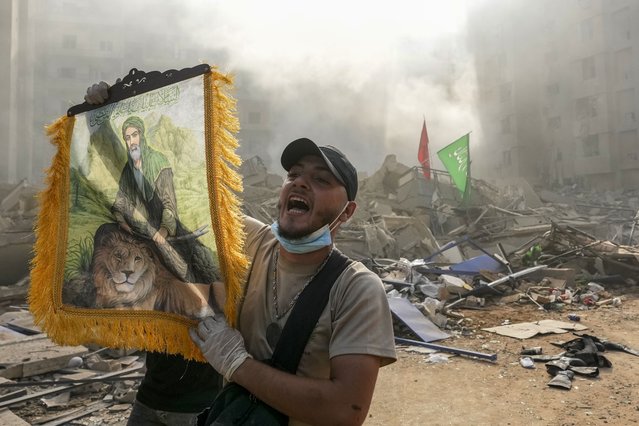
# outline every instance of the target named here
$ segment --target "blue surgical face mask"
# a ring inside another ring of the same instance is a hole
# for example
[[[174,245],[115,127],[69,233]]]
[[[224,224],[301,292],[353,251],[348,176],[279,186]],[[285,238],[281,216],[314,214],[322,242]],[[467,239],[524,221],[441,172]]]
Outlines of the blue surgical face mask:
[[[331,245],[332,243],[332,239],[331,232],[337,224],[339,218],[349,204],[347,203],[337,217],[331,224],[327,224],[318,229],[310,234],[298,239],[291,239],[283,237],[279,231],[279,225],[276,220],[271,226],[271,230],[280,244],[287,252],[297,254],[303,254],[312,252]]]

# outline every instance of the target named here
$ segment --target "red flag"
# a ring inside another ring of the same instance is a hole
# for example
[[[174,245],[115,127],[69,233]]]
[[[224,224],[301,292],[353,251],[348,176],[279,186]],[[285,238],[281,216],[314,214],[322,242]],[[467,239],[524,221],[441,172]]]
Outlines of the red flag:
[[[425,118],[424,120],[420,140],[418,152],[418,160],[420,164],[423,168],[423,174],[426,179],[431,179],[430,166],[430,158],[429,154],[428,145],[429,141],[425,122]]]

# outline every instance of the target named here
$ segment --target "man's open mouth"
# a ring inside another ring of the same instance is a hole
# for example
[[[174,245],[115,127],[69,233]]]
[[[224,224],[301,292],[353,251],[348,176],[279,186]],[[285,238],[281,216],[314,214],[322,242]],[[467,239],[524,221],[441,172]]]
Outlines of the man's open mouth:
[[[288,200],[287,207],[287,211],[290,213],[297,213],[299,214],[308,212],[310,208],[308,204],[305,200],[300,197],[295,196],[291,196]]]

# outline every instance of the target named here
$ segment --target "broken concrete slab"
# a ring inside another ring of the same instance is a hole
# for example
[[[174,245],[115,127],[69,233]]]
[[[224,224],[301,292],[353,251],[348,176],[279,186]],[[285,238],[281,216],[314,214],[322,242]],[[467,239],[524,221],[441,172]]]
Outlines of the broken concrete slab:
[[[26,335],[32,335],[41,334],[42,332],[41,328],[34,324],[34,320],[31,312],[24,310],[20,310],[22,311],[10,312],[0,315],[0,323],[13,330]]]
[[[444,290],[451,296],[462,296],[466,294],[473,289],[472,287],[460,278],[451,275],[443,274],[439,276],[439,280],[442,284]]]
[[[24,339],[27,336],[9,328],[0,325],[0,343],[4,343],[13,342]]]
[[[538,334],[551,334],[549,333],[562,334],[571,331],[581,331],[589,328],[581,324],[552,320],[542,320],[535,322],[530,322],[511,324],[488,328],[483,328],[482,330],[498,334],[509,337],[520,339],[527,339],[533,337]]]
[[[46,408],[63,407],[68,406],[72,392],[68,391],[46,398],[41,398],[41,402],[43,403]]]
[[[0,424],[4,426],[29,426],[29,424],[11,411],[7,409],[0,409]]]
[[[82,355],[88,352],[87,348],[83,346],[60,346],[54,343],[44,335],[39,335],[31,336],[19,341],[4,343],[0,344],[0,376],[7,378],[16,378],[27,377],[61,369],[67,366],[68,362],[72,357]]]

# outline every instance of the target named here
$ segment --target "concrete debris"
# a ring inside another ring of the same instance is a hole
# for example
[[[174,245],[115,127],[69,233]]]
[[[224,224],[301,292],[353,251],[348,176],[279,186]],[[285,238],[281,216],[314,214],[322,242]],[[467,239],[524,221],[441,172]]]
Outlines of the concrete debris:
[[[527,339],[539,334],[546,334],[550,333],[559,334],[566,333],[570,331],[582,331],[587,329],[587,327],[580,324],[569,322],[565,322],[553,320],[542,320],[542,321],[522,323],[502,325],[497,327],[485,328],[483,330],[505,336],[521,339]]]
[[[597,192],[574,186],[555,188],[535,188],[523,179],[503,183],[471,179],[470,199],[464,201],[446,173],[433,172],[433,178],[426,181],[420,169],[401,164],[394,155],[387,156],[379,170],[360,181],[356,213],[337,235],[336,246],[349,256],[362,262],[383,280],[393,313],[397,343],[496,362],[497,355],[476,352],[425,342],[463,336],[485,337],[481,330],[522,339],[540,333],[582,330],[586,327],[578,320],[586,311],[597,309],[620,309],[626,297],[619,291],[637,285],[639,269],[639,191]],[[75,421],[89,415],[89,421],[118,417],[126,419],[141,376],[130,376],[144,365],[135,352],[82,347],[64,348],[54,345],[29,320],[29,314],[14,308],[24,302],[29,286],[28,267],[33,241],[32,225],[36,215],[35,190],[24,183],[0,188],[0,314],[0,363],[0,408],[12,408],[0,412],[0,424],[9,416],[38,423]],[[277,219],[278,194],[283,177],[269,172],[259,156],[244,160],[241,171],[244,181],[243,212],[268,224]],[[491,325],[467,316],[470,311],[486,311],[498,304],[511,307],[530,306],[542,315],[560,315],[572,322],[511,323],[503,318]],[[69,392],[68,406],[47,412],[45,407],[24,402],[43,400],[53,407],[52,395]],[[536,362],[543,355],[529,355]],[[445,359],[435,355],[430,362]],[[16,380],[12,385],[3,377]]]
[[[124,354],[121,358],[108,358],[105,354],[116,352],[99,349],[91,353],[85,346],[66,347],[56,345],[34,327],[31,315],[27,310],[18,309],[0,314],[0,326],[11,332],[10,338],[0,340],[0,424],[68,424],[74,420],[91,415],[104,419],[113,419],[114,411],[125,421],[134,400],[141,374],[132,375],[145,367],[138,357]]]
[[[639,269],[639,251],[632,244],[639,236],[634,231],[638,220],[639,194],[589,192],[573,186],[553,190],[534,188],[523,179],[504,183],[471,179],[471,199],[464,204],[459,193],[445,174],[435,173],[433,179],[426,180],[419,169],[404,166],[391,154],[384,161],[379,170],[361,181],[356,214],[338,235],[336,245],[348,255],[363,262],[381,277],[390,297],[401,297],[413,303],[429,321],[448,333],[468,333],[469,324],[460,311],[467,309],[489,309],[492,304],[530,304],[545,312],[621,307],[624,297],[607,290],[607,286],[636,284],[635,276]],[[246,211],[256,211],[258,205],[270,207],[269,217],[276,218],[276,203],[270,202],[271,193],[262,200],[252,199]],[[396,324],[398,335],[408,330]]]

